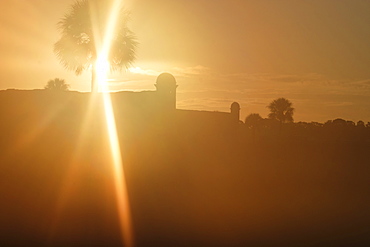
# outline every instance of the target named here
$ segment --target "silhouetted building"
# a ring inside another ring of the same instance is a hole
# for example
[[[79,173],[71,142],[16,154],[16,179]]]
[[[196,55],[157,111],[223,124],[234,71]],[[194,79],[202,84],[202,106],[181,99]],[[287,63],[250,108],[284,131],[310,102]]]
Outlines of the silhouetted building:
[[[230,125],[239,123],[240,108],[239,104],[235,102],[231,104],[231,112],[218,112],[176,109],[176,90],[178,86],[175,77],[168,73],[162,73],[157,77],[155,85],[157,91],[147,91],[137,92],[123,91],[111,93],[111,97],[115,113],[117,117],[123,119],[133,126],[144,127],[143,122],[157,123],[161,125],[168,123],[184,129],[203,129],[202,131],[214,130],[220,128],[229,129]],[[90,97],[90,93],[70,92],[51,92],[47,90],[17,90],[11,89],[0,91],[0,102],[2,106],[1,113],[6,114],[10,109],[14,114],[29,113],[31,118],[36,118],[49,112],[54,112],[59,111],[64,108],[63,112],[72,118],[87,111]],[[102,107],[99,104],[94,107]]]
[[[230,107],[231,113],[231,117],[233,121],[238,122],[240,119],[240,107],[239,103],[235,102],[234,101],[231,105],[231,109]]]
[[[162,117],[169,117],[179,123],[184,123],[184,125],[196,126],[216,126],[214,125],[223,126],[239,123],[240,115],[240,106],[236,101],[231,104],[230,112],[203,111],[179,109],[176,108],[176,90],[178,86],[175,77],[169,73],[162,73],[157,77],[155,85],[156,91],[131,92],[125,91],[117,92],[111,94],[115,102],[115,106],[119,108],[114,111],[117,112],[136,112],[132,115],[139,115],[155,117],[161,116]]]
[[[175,77],[171,74],[167,73],[161,73],[157,78],[156,83],[155,85],[157,90],[156,91],[159,97],[160,104],[162,104],[163,109],[176,109],[176,89],[178,85],[176,85],[176,81]]]

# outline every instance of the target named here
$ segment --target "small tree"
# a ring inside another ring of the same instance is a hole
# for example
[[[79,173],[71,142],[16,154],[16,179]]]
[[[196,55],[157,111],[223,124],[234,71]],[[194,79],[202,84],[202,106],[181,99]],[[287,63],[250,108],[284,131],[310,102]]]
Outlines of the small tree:
[[[247,128],[252,130],[253,136],[253,140],[255,140],[256,130],[260,127],[263,120],[263,118],[257,113],[250,113],[246,118],[244,123]]]
[[[65,80],[57,78],[54,79],[50,80],[49,80],[44,88],[47,90],[60,91],[68,91],[69,89],[69,85],[65,83]]]
[[[357,122],[356,126],[360,128],[365,128],[365,123],[361,120]]]
[[[261,125],[261,121],[264,119],[257,113],[252,113],[250,114],[246,117],[245,122],[244,122],[247,127],[251,129],[254,129]]]

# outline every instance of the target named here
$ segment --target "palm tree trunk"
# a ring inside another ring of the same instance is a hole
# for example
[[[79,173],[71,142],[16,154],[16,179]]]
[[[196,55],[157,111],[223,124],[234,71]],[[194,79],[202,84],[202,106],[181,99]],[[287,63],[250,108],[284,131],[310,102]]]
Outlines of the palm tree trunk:
[[[279,132],[278,139],[282,140],[280,139],[282,139],[282,132],[283,122],[281,121],[279,121]]]
[[[98,90],[96,79],[96,72],[95,65],[93,62],[92,66],[92,70],[91,85],[91,92],[97,92]]]

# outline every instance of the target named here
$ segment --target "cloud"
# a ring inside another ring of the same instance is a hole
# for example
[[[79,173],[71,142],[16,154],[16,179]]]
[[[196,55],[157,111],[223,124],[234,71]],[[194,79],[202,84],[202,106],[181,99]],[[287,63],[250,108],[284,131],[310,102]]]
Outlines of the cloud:
[[[340,102],[332,101],[330,102],[325,102],[324,105],[330,107],[337,107],[352,106],[354,105],[354,102]]]
[[[174,67],[169,70],[169,73],[173,74],[175,76],[187,76],[202,75],[207,74],[210,70],[210,69],[206,67],[201,65],[196,65],[198,66],[190,67]],[[162,72],[158,70],[152,69],[147,69],[136,66],[138,67],[133,67],[128,69],[130,73],[137,74],[153,76],[157,76]]]
[[[128,70],[130,73],[137,74],[153,76],[156,76],[160,74],[160,72],[155,70],[149,69],[143,69],[139,67],[131,67],[133,68],[129,68]]]
[[[176,67],[172,68],[172,70],[175,76],[177,75],[180,76],[186,76],[207,75],[209,74],[211,70],[207,67],[200,65],[196,65],[198,66],[190,67]]]
[[[168,71],[175,76],[179,86],[177,92],[177,107],[181,109],[220,111],[229,111],[230,104],[235,101],[239,102],[242,108],[241,119],[253,112],[259,113],[263,116],[267,116],[268,112],[267,105],[273,100],[279,97],[284,97],[292,101],[296,109],[295,116],[296,121],[317,121],[321,122],[338,117],[353,119],[361,107],[361,114],[358,118],[366,119],[370,105],[368,99],[370,95],[370,79],[357,81],[343,80],[336,80],[317,73],[302,74],[232,73],[225,73],[213,70],[204,66],[198,65],[191,67],[174,67]],[[142,66],[131,69],[124,78],[111,83],[115,89],[124,88],[128,90],[154,90],[155,77],[160,74],[160,70]]]
[[[370,91],[370,79],[366,80],[355,81],[351,82],[351,86],[353,86],[359,89],[363,90]]]

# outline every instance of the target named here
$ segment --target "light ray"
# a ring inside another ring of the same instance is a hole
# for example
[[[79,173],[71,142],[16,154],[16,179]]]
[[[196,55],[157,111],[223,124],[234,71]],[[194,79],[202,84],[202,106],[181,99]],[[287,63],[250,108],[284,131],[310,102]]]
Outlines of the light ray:
[[[110,97],[108,92],[103,92],[103,98],[105,113],[107,127],[112,158],[113,160],[113,166],[114,178],[116,193],[117,206],[121,227],[121,231],[125,242],[125,246],[129,247],[133,246],[133,242],[131,222],[131,216],[127,191],[121,155],[120,146],[117,134],[117,130],[115,120],[113,109]]]
[[[91,131],[89,124],[93,119],[93,111],[96,106],[97,102],[97,95],[94,93],[90,95],[88,104],[83,119],[80,129],[79,135],[76,141],[76,147],[69,163],[67,170],[65,174],[66,179],[64,180],[60,190],[59,195],[57,199],[56,206],[53,216],[53,220],[50,231],[50,240],[51,242],[57,232],[58,225],[62,214],[63,209],[65,208],[74,190],[78,185],[79,178],[78,177],[81,170],[81,157],[83,150],[83,148],[86,143],[86,138],[89,136],[87,131]]]
[[[110,147],[112,169],[116,198],[117,209],[119,218],[120,230],[123,240],[125,246],[130,247],[134,246],[131,218],[128,195],[127,191],[120,146],[117,134],[117,130],[115,122],[115,118],[107,81],[107,74],[109,69],[109,65],[107,61],[110,48],[116,25],[116,21],[121,7],[121,0],[113,0],[109,17],[106,26],[106,32],[102,35],[99,28],[94,29],[94,35],[96,42],[98,58],[95,64],[96,74],[96,80],[102,95],[94,92],[91,95],[87,111],[82,126],[82,130],[77,141],[77,148],[72,158],[70,167],[66,173],[70,179],[62,187],[61,195],[58,199],[53,225],[50,238],[52,239],[56,231],[61,212],[67,202],[69,197],[73,190],[74,186],[73,181],[77,180],[79,168],[79,158],[87,136],[89,122],[91,121],[93,110],[96,106],[97,97],[102,96],[105,115],[105,119]],[[91,8],[92,16],[96,16],[96,9]],[[93,19],[92,22],[98,28],[98,21]]]
[[[129,247],[133,247],[133,238],[131,218],[128,195],[127,190],[119,142],[117,132],[114,113],[109,91],[107,80],[108,67],[107,66],[108,55],[111,47],[111,42],[116,28],[116,24],[122,1],[118,0],[114,0],[112,4],[104,35],[101,48],[98,53],[97,65],[102,65],[97,71],[97,82],[98,82],[102,92],[105,115],[106,125],[108,133],[111,153],[113,164],[113,168],[117,207],[122,235],[125,246]]]

